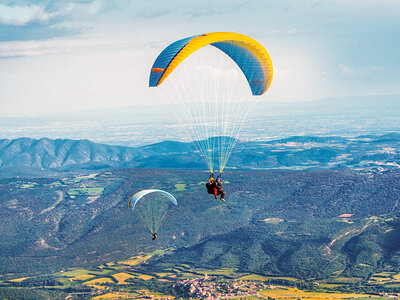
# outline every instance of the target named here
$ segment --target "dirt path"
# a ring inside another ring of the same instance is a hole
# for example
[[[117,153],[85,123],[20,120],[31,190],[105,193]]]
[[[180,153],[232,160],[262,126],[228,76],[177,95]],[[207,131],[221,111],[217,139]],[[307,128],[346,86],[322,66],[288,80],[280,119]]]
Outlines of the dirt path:
[[[47,208],[40,212],[38,216],[39,216],[50,211],[56,207],[63,199],[63,192],[61,191],[56,191],[57,195],[58,193],[58,198],[56,202],[50,207]]]
[[[349,231],[342,234],[331,241],[328,246],[329,247],[333,246],[334,243],[338,240],[352,233],[360,232],[366,229],[369,225],[370,224],[368,224],[364,225],[361,229],[353,229]]]

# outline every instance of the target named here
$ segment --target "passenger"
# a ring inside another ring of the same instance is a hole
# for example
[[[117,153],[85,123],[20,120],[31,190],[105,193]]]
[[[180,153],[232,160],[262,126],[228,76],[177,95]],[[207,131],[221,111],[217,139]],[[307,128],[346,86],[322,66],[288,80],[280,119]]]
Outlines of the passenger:
[[[217,199],[217,195],[221,195],[220,198],[221,201],[225,202],[225,199],[226,193],[222,188],[222,181],[219,176],[215,181],[215,186],[216,192],[214,194],[216,199]]]
[[[217,195],[221,195],[220,200],[224,202],[225,202],[225,199],[226,193],[222,188],[222,181],[219,176],[215,180],[213,174],[211,174],[209,178],[208,183],[206,183],[207,192],[214,195],[215,199],[218,199]]]

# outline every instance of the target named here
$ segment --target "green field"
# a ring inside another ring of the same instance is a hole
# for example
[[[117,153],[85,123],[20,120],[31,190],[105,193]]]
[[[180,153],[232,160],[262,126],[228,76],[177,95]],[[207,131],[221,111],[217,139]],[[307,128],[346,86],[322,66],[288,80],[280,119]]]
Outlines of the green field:
[[[186,184],[182,183],[180,184],[175,184],[175,191],[182,191],[186,190]]]
[[[100,195],[103,193],[104,189],[103,187],[92,187],[90,188],[74,188],[69,190],[68,193],[70,196],[85,195],[89,195],[91,196],[96,195]]]
[[[173,268],[166,267],[153,273],[148,271],[142,264],[152,257],[165,254],[169,249],[165,250],[159,250],[133,257],[129,260],[117,262],[111,262],[95,267],[70,269],[47,275],[62,284],[63,288],[67,287],[74,288],[84,287],[93,289],[100,293],[93,299],[112,299],[117,297],[121,299],[138,299],[146,297],[162,297],[166,294],[146,288],[148,286],[154,285],[154,282],[160,282],[160,284],[171,285],[178,280],[202,278],[206,275],[215,277],[218,282],[229,282],[233,280],[246,283],[250,289],[252,281],[268,285],[270,280],[282,280],[294,285],[301,281],[293,277],[262,275],[249,273],[245,274],[238,272],[236,268],[222,268],[216,269],[194,268],[187,264],[178,265]],[[345,277],[341,276],[328,281],[316,284],[318,291],[303,290],[292,287],[285,287],[273,284],[271,288],[258,291],[258,295],[275,299],[339,299],[390,299],[369,294],[341,293],[334,290],[345,287],[355,283],[360,282],[361,278],[355,277]],[[400,276],[394,273],[380,272],[370,278],[393,281],[386,286],[393,288],[400,288],[400,283],[392,282],[396,280],[393,276]],[[29,277],[21,277],[8,281],[14,284],[23,283]],[[44,288],[54,291],[58,288],[48,286]],[[247,296],[241,299],[255,299],[258,297]],[[7,286],[7,281],[2,281],[0,285]]]

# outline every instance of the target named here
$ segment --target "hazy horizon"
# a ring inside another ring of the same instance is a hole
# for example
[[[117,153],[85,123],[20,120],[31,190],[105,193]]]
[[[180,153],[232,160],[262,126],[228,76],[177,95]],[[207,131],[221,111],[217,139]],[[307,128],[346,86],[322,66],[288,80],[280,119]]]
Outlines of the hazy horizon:
[[[260,141],[283,138],[299,135],[332,136],[339,136],[353,137],[365,134],[382,134],[400,131],[400,123],[398,119],[400,112],[400,94],[390,96],[377,96],[342,98],[331,98],[318,101],[286,103],[278,102],[260,102],[249,116],[248,121],[240,137],[241,141]],[[114,145],[141,146],[167,140],[190,141],[173,115],[165,114],[165,105],[159,106],[126,107],[109,109],[85,110],[72,112],[51,114],[39,117],[25,118],[0,118],[0,139],[10,139],[22,137],[39,138],[45,137],[49,138],[86,139],[96,142]]]

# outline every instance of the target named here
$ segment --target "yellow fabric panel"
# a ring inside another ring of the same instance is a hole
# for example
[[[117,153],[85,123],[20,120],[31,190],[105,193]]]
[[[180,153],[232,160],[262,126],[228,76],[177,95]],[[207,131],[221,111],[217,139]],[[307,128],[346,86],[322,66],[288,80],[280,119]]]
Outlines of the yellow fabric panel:
[[[182,49],[171,62],[160,79],[157,85],[158,86],[168,77],[179,64],[191,54],[201,48],[207,45],[218,42],[230,42],[241,46],[250,51],[259,61],[261,65],[267,81],[266,88],[264,92],[267,91],[272,81],[273,73],[273,68],[271,59],[268,53],[262,45],[253,39],[247,36],[241,34],[229,32],[214,32],[195,37],[185,46]]]

